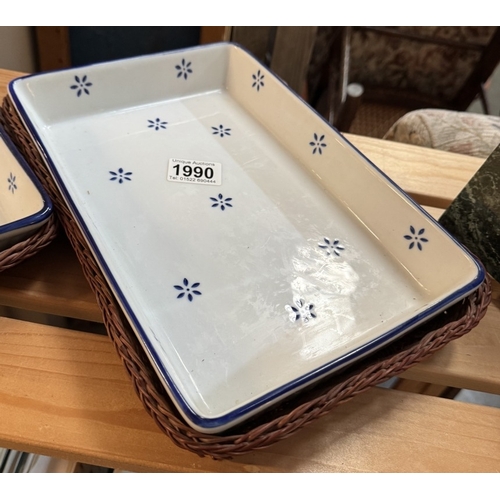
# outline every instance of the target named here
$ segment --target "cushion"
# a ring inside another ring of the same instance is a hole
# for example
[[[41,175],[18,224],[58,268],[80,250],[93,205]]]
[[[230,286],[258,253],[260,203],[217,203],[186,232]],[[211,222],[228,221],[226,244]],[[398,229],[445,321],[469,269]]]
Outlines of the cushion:
[[[420,109],[406,114],[395,122],[385,135],[384,139],[436,149],[479,157],[487,158],[500,142],[500,117],[473,113],[434,109]]]

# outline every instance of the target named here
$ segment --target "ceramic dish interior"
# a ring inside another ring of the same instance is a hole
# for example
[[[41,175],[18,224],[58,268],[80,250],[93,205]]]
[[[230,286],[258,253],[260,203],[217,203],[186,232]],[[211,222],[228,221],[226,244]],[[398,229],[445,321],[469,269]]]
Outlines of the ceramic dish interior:
[[[46,223],[52,213],[52,205],[50,200],[37,179],[2,127],[0,128],[0,251],[5,249],[30,236]]]
[[[175,404],[192,427],[208,433],[226,430],[283,398],[385,344],[474,290],[483,280],[483,270],[469,254],[377,168],[251,55],[234,44],[219,44],[21,78],[11,84],[9,91],[17,108],[48,161],[49,168],[132,325]]]

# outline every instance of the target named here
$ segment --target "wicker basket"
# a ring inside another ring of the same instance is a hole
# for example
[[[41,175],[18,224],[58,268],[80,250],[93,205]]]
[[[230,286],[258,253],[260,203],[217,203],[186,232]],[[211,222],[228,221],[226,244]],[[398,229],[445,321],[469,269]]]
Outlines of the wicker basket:
[[[80,230],[60,195],[38,151],[19,118],[10,98],[6,97],[3,103],[3,120],[7,131],[39,178],[51,198],[62,225],[81,264],[84,274],[96,296],[99,306],[102,311],[106,329],[144,407],[163,432],[178,446],[202,456],[210,456],[217,459],[225,459],[269,446],[276,442],[286,438],[355,396],[403,372],[412,366],[427,358],[453,340],[467,333],[477,325],[484,315],[491,298],[490,282],[486,280],[476,292],[433,319],[344,371],[320,382],[238,427],[220,435],[208,435],[197,431],[188,426],[173,405],[115,299],[90,251]]]
[[[51,242],[57,234],[57,230],[58,226],[56,217],[52,214],[46,223],[35,233],[21,242],[19,242],[4,250],[0,251],[0,272],[4,271],[22,262],[28,258],[34,255]]]

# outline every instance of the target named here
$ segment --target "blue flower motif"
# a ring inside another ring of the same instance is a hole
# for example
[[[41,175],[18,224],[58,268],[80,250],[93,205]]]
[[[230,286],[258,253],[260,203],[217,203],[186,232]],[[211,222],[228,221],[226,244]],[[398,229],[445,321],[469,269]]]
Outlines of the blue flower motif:
[[[81,79],[77,76],[74,77],[76,84],[72,85],[70,88],[74,90],[77,90],[77,97],[81,96],[83,92],[88,95],[89,95],[90,91],[89,93],[88,87],[92,86],[92,83],[87,81],[87,77],[85,74]]]
[[[327,255],[331,255],[333,253],[338,256],[340,256],[339,252],[344,250],[346,248],[341,245],[339,240],[338,239],[330,240],[331,239],[325,237],[324,239],[324,243],[322,243],[318,244],[319,247],[326,250]]]
[[[322,148],[328,147],[327,146],[327,144],[323,142],[325,135],[318,136],[315,132],[314,134],[314,140],[309,143],[313,148],[312,154],[313,153],[314,155],[317,151],[321,156],[322,152]]]
[[[191,66],[191,62],[186,62],[183,58],[180,65],[176,65],[175,67],[178,71],[177,78],[185,77],[183,79],[187,80],[189,74],[193,73],[193,70],[189,67]]]
[[[111,171],[108,172],[113,176],[109,179],[112,181],[119,180],[117,181],[121,184],[125,180],[131,181],[131,178],[132,172],[124,172],[123,168],[119,168],[117,172]]]
[[[224,126],[223,125],[219,125],[219,127],[213,127],[212,125],[213,135],[220,135],[220,137],[224,137],[226,135],[230,136],[231,134],[231,129],[229,128],[224,128]]]
[[[232,202],[232,198],[224,198],[222,194],[218,194],[218,198],[210,197],[210,199],[214,202],[211,207],[220,207],[221,210],[224,211],[226,207],[232,207],[231,200]]]
[[[317,317],[315,312],[313,311],[314,305],[311,303],[306,303],[303,299],[297,298],[299,299],[294,300],[294,305],[286,305],[285,310],[289,313],[289,317],[290,321],[295,322],[302,318],[303,323],[308,323],[312,319]]]
[[[14,176],[11,172],[10,175],[8,179],[8,188],[13,194],[17,188],[16,181],[16,176]]]
[[[252,77],[254,81],[252,85],[253,88],[254,86],[258,92],[262,86],[263,88],[264,84],[264,80],[263,82],[265,75],[260,73],[262,72],[259,69],[257,73],[252,75]]]
[[[414,227],[410,225],[410,234],[404,235],[404,239],[411,241],[409,245],[409,249],[412,249],[416,245],[421,252],[423,248],[421,243],[426,243],[430,240],[421,236],[425,233],[425,228],[420,229],[417,233]]]
[[[148,120],[149,126],[148,124],[148,128],[154,128],[155,131],[157,131],[161,129],[165,129],[168,127],[166,127],[168,123],[169,122],[163,121],[162,122],[160,118],[156,118],[155,120]]]
[[[199,282],[189,285],[188,279],[184,278],[183,285],[175,285],[174,288],[182,293],[177,294],[177,299],[182,299],[185,295],[189,301],[192,302],[194,296],[203,294],[199,291],[194,289],[199,287],[200,283]]]

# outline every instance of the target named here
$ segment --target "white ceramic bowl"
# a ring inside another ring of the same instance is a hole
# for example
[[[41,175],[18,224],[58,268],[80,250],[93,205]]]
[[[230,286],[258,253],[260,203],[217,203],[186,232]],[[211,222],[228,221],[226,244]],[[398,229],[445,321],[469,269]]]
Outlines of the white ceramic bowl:
[[[4,250],[18,242],[27,238],[35,232],[48,221],[52,213],[52,203],[36,177],[16,148],[2,127],[0,127],[0,250]]]

